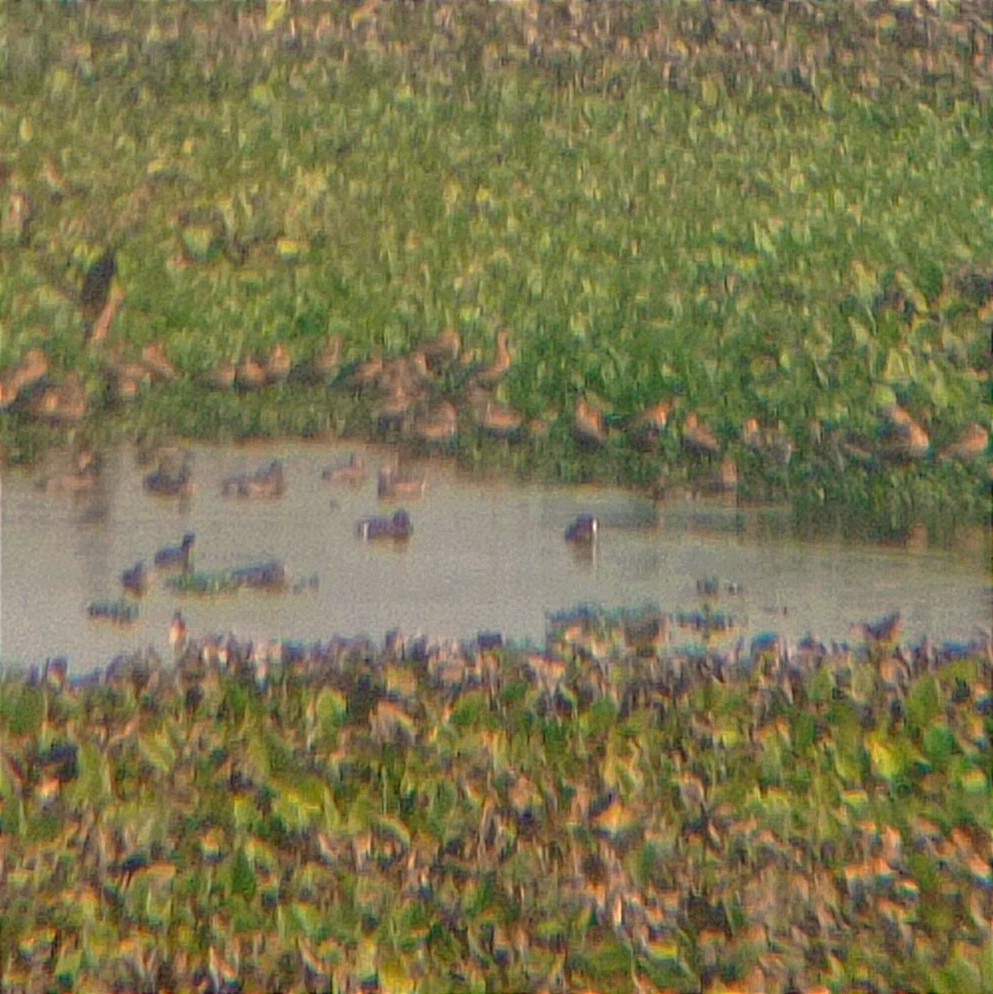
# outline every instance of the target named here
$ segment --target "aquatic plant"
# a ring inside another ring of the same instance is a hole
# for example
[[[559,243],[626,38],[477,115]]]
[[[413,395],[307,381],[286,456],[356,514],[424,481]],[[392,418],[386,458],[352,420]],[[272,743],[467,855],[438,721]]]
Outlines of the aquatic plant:
[[[371,986],[400,991],[520,986],[630,990],[854,987],[982,990],[989,976],[990,661],[984,644],[838,648],[757,643],[715,670],[713,649],[690,655],[657,638],[667,622],[656,606],[619,612],[586,606],[551,616],[546,647],[510,646],[490,635],[455,646],[393,632],[382,647],[340,636],[314,645],[192,638],[168,668],[148,653],[117,660],[95,681],[66,676],[64,666],[0,681],[0,800],[6,869],[0,897],[0,984],[9,989],[222,986],[228,989]]]
[[[186,436],[218,438],[377,431],[376,401],[342,373],[420,356],[431,377],[420,426],[467,462],[580,479],[706,486],[723,459],[735,462],[739,493],[791,498],[808,517],[840,505],[881,523],[986,514],[989,494],[988,408],[992,243],[983,203],[991,91],[989,26],[978,0],[914,6],[857,1],[843,6],[718,4],[549,8],[538,3],[465,10],[460,4],[328,11],[277,3],[231,15],[207,5],[122,11],[23,3],[5,12],[0,71],[7,108],[0,117],[0,281],[0,445],[7,461],[25,460],[84,421],[121,436],[146,423]],[[596,397],[605,417],[590,446],[572,431],[577,400]],[[918,427],[889,433],[884,413],[898,404]],[[20,375],[40,353],[47,371],[29,384]],[[490,410],[490,429],[466,433],[468,425]],[[651,407],[666,411],[663,421],[636,420]],[[457,430],[445,403],[460,408]]]

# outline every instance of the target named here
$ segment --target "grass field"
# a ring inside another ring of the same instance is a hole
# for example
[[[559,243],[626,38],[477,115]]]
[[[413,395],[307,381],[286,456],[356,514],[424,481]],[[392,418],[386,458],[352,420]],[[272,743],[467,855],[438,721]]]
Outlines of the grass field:
[[[450,448],[467,462],[493,462],[561,478],[695,486],[711,472],[680,430],[692,412],[713,431],[719,458],[735,459],[744,496],[792,498],[805,514],[861,514],[885,530],[918,521],[989,516],[990,333],[993,326],[993,41],[983,4],[421,4],[342,6],[272,1],[245,5],[146,4],[134,12],[109,3],[8,5],[0,14],[0,374],[7,372],[0,438],[7,461],[23,461],[67,435],[98,443],[140,432],[217,438],[326,432],[375,433],[375,408],[330,377],[304,376],[333,336],[341,336],[338,372],[376,355],[395,360],[452,328],[472,361],[489,362],[498,330],[509,328],[513,363],[491,398],[517,412],[529,430],[514,447],[467,429],[469,404],[453,377],[433,389],[458,406],[461,430]],[[298,375],[267,391],[223,391],[209,385],[220,367],[263,359],[280,346]],[[647,453],[630,445],[631,419],[659,401],[671,405],[667,429]],[[108,288],[87,277],[110,249],[117,267],[111,284],[122,296],[99,342],[91,335]],[[580,399],[603,417],[603,444],[581,444],[570,426]],[[16,369],[40,348],[48,371],[30,390],[11,390]],[[37,395],[69,381],[86,412],[79,420]],[[925,436],[916,450],[888,419],[896,404]],[[981,444],[967,459],[949,455],[970,425]],[[140,364],[148,345],[167,360],[168,376]],[[749,445],[748,419],[762,427]]]

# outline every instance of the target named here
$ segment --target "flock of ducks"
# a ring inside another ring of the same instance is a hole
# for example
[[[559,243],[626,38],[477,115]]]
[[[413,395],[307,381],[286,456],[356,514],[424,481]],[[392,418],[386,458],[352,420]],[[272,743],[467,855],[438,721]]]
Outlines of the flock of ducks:
[[[370,401],[372,427],[381,435],[406,439],[429,448],[450,446],[467,427],[510,442],[546,435],[549,429],[547,418],[528,419],[499,398],[500,387],[514,363],[509,330],[497,332],[493,357],[488,361],[465,351],[459,334],[450,328],[408,353],[388,358],[379,354],[346,364],[343,338],[330,335],[308,359],[296,363],[288,346],[277,342],[266,355],[250,354],[224,359],[199,375],[206,389],[256,391],[293,381],[331,386]],[[736,442],[771,469],[787,470],[798,444],[782,424],[763,425],[753,416],[736,432],[719,434],[697,411],[687,411],[673,424],[682,404],[678,398],[658,400],[630,418],[613,417],[591,394],[577,398],[571,417],[572,436],[583,448],[596,449],[617,438],[637,449],[654,452],[674,430],[687,457],[712,468],[709,486],[718,491],[734,491],[738,484],[738,464],[731,453]],[[976,422],[965,427],[960,435],[936,453],[927,429],[906,410],[894,403],[880,412],[877,430],[868,435],[810,424],[810,440],[828,466],[841,470],[850,462],[870,467],[888,462],[909,463],[930,459],[973,461],[989,452],[989,430]],[[90,388],[78,372],[57,379],[45,352],[36,346],[0,375],[0,411],[22,411],[39,420],[62,427],[76,425],[88,414]],[[158,341],[144,345],[137,359],[125,357],[119,344],[102,352],[106,379],[105,394],[122,402],[136,399],[149,385],[176,382],[184,376]],[[167,474],[149,485],[154,492],[181,493],[188,483],[181,471]],[[120,302],[120,294],[108,293],[97,324]]]

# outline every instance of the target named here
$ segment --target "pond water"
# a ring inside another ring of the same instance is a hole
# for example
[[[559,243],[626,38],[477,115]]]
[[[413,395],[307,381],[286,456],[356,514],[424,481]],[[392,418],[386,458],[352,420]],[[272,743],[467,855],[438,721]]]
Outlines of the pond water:
[[[192,446],[194,495],[184,501],[147,494],[132,449],[120,449],[107,455],[98,490],[82,498],[40,490],[39,474],[6,469],[0,477],[0,663],[13,670],[65,654],[76,674],[104,665],[119,653],[153,645],[165,655],[172,614],[181,609],[192,635],[232,632],[242,638],[318,640],[363,633],[378,641],[392,628],[460,638],[495,629],[513,640],[544,641],[546,613],[590,601],[612,608],[653,603],[670,612],[700,610],[697,579],[719,577],[722,594],[715,606],[741,620],[743,637],[771,629],[797,639],[810,632],[823,641],[853,639],[852,624],[900,609],[906,621],[906,638],[968,639],[990,622],[990,535],[980,528],[953,548],[865,546],[836,541],[808,541],[793,533],[786,508],[743,508],[713,500],[654,502],[640,495],[606,488],[557,488],[475,478],[442,459],[404,465],[427,476],[425,496],[396,504],[377,500],[375,470],[394,458],[388,448],[298,442],[247,446]],[[121,597],[120,573],[141,559],[150,565],[156,549],[178,544],[185,532],[195,532],[194,561],[197,571],[236,567],[272,557],[284,561],[290,585],[315,576],[316,584],[277,594],[248,590],[209,597],[178,593],[156,575],[136,621],[124,627],[89,619],[87,604]],[[260,467],[276,457],[285,464],[286,491],[280,498],[248,500],[222,496],[222,480],[231,474]],[[355,534],[358,519],[408,509],[415,531],[407,543],[365,543]],[[354,451],[364,453],[370,473],[360,486],[329,485],[320,471]],[[579,550],[564,542],[565,527],[584,511],[597,514],[603,527],[593,549]],[[727,594],[726,584],[740,584],[740,593]]]

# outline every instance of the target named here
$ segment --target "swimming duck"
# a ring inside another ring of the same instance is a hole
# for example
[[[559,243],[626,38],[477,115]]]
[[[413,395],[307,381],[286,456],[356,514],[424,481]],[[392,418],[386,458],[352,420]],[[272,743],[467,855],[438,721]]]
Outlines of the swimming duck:
[[[226,478],[222,484],[222,494],[243,497],[280,497],[285,489],[283,465],[280,460],[274,460],[266,467],[262,467],[253,472],[237,474]]]
[[[232,570],[231,575],[238,585],[256,589],[280,589],[285,586],[286,581],[285,566],[277,560],[271,560],[263,563]]]
[[[407,511],[399,510],[391,518],[381,517],[373,517],[364,519],[358,523],[357,532],[360,537],[367,541],[379,539],[389,539],[400,540],[409,538],[414,531]]]
[[[160,569],[180,568],[186,573],[190,568],[190,555],[195,539],[195,533],[186,533],[178,547],[165,547],[156,552],[154,558],[154,565]]]
[[[356,485],[363,483],[367,476],[365,460],[360,454],[352,453],[344,463],[326,468],[322,473],[322,479],[330,483],[341,483]]]
[[[697,593],[704,597],[716,597],[719,592],[719,580],[715,577],[699,578],[696,582]]]
[[[423,497],[426,487],[426,481],[423,476],[401,474],[396,466],[386,466],[379,471],[377,485],[377,494],[380,499],[413,498]]]
[[[593,515],[585,514],[579,516],[567,529],[565,533],[565,541],[576,543],[590,543],[597,537],[599,526],[599,519]]]
[[[91,449],[85,448],[76,454],[70,462],[70,468],[58,475],[44,480],[39,484],[39,488],[50,494],[64,494],[79,495],[93,492],[99,481],[101,462],[99,455]]]
[[[121,582],[124,589],[135,596],[140,597],[144,595],[148,589],[150,577],[143,561],[139,561],[133,566],[121,574]]]
[[[191,471],[189,465],[185,462],[177,467],[170,467],[160,462],[159,469],[145,476],[143,483],[146,490],[157,496],[172,497],[185,497],[190,495],[194,492],[195,488],[191,478]]]

